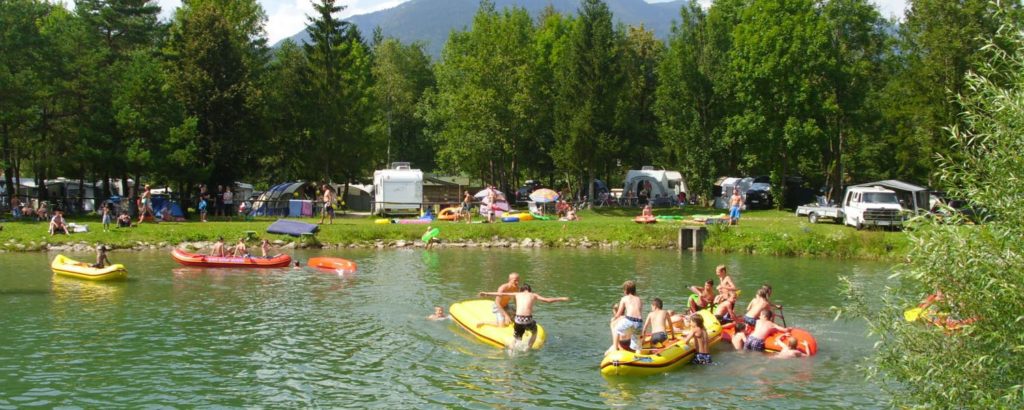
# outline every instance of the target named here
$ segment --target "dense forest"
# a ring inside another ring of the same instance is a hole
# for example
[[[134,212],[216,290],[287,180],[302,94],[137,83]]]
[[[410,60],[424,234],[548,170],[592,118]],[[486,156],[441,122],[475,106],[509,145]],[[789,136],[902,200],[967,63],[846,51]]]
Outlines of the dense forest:
[[[423,170],[466,175],[509,188],[530,177],[558,185],[619,176],[644,164],[681,170],[694,194],[709,195],[714,179],[723,175],[769,175],[778,187],[786,176],[802,176],[810,185],[838,192],[844,184],[893,177],[942,188],[934,178],[937,156],[951,152],[945,128],[957,125],[965,74],[981,63],[981,45],[1003,24],[1018,25],[1020,2],[911,0],[901,21],[885,21],[870,0],[715,0],[706,10],[694,2],[681,9],[666,42],[645,28],[617,25],[603,0],[582,0],[575,15],[549,9],[535,19],[524,8],[497,9],[491,0],[482,0],[471,27],[452,32],[435,62],[419,43],[405,44],[374,31],[367,39],[352,25],[336,17],[342,9],[336,0],[314,0],[317,13],[309,17],[309,42],[269,48],[264,29],[266,14],[255,0],[186,0],[169,21],[161,21],[155,0],[76,0],[72,7],[39,0],[0,0],[0,134],[5,187],[17,177],[41,181],[59,176],[94,181],[132,180],[189,192],[195,184],[243,181],[265,184],[297,179],[343,183],[363,181],[390,161],[410,161]]]

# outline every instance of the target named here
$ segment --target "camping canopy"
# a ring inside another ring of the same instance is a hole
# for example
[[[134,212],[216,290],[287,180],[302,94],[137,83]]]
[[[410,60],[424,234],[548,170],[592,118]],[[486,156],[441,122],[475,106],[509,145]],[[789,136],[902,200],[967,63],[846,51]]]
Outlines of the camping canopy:
[[[905,209],[917,212],[925,212],[929,210],[929,190],[923,187],[897,180],[885,180],[867,183],[852,186],[861,187],[871,187],[875,186],[889,189],[895,192],[901,204]]]

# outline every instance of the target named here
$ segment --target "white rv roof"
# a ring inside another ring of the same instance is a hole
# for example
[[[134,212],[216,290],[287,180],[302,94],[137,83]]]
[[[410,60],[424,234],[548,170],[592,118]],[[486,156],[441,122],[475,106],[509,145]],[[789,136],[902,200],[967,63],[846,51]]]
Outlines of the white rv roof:
[[[876,186],[853,186],[849,188],[855,188],[859,191],[864,192],[889,193],[895,193],[894,191],[882,187]]]

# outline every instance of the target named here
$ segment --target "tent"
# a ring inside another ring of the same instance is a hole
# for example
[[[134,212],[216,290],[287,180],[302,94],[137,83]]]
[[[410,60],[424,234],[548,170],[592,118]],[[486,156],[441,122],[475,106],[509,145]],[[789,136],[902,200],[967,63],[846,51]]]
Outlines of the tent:
[[[316,188],[315,184],[302,181],[295,181],[278,184],[273,186],[258,197],[252,207],[254,215],[259,216],[289,216],[289,206],[291,200],[307,200],[311,201],[316,199]]]
[[[167,195],[152,195],[152,208],[157,215],[160,215],[165,207],[169,209],[171,216],[178,218],[183,218],[184,214],[180,206],[176,201],[170,200]]]
[[[884,180],[875,182],[853,185],[857,187],[881,187],[891,190],[895,192],[903,208],[915,212],[927,212],[930,208],[929,196],[930,194],[928,188],[923,187],[897,180]]]

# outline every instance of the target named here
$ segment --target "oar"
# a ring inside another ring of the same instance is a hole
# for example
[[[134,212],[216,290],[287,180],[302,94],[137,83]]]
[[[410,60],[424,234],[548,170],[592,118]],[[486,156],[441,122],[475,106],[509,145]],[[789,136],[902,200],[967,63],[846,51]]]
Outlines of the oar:
[[[920,307],[916,307],[906,310],[904,313],[904,319],[909,322],[916,321],[921,315],[924,311],[924,309]]]
[[[788,327],[785,320],[784,313],[782,312],[783,308],[780,304],[776,307],[780,310],[779,315],[781,318],[783,322],[784,327]]]

